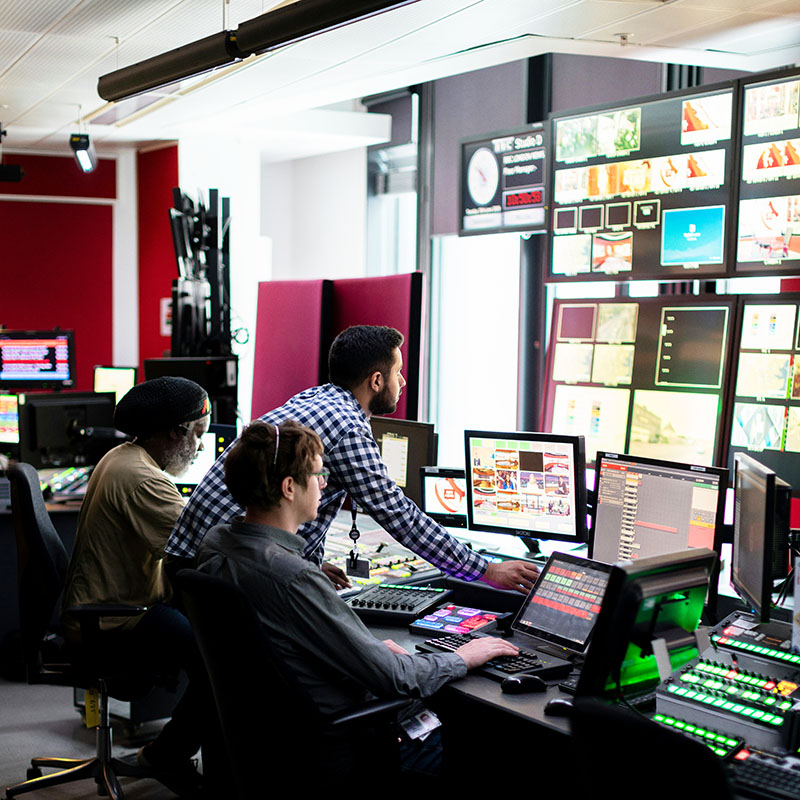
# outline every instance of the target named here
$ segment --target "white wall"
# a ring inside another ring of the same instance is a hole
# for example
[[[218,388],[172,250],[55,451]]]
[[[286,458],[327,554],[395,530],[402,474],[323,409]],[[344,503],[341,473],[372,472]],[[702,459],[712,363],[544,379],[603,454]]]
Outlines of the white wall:
[[[220,196],[231,197],[230,259],[231,263],[231,329],[244,328],[249,332],[249,341],[244,344],[233,343],[233,350],[239,357],[239,407],[242,420],[249,423],[252,394],[253,360],[256,320],[257,284],[270,278],[269,245],[260,234],[261,196],[260,171],[260,154],[254,142],[243,140],[223,140],[206,136],[200,137],[184,137],[179,140],[179,179],[182,190],[197,199],[201,196],[207,201],[209,188],[219,189]]]
[[[261,233],[271,240],[272,260],[271,278],[277,280],[363,277],[366,269],[366,149],[361,148],[286,162],[263,164],[261,170]]]

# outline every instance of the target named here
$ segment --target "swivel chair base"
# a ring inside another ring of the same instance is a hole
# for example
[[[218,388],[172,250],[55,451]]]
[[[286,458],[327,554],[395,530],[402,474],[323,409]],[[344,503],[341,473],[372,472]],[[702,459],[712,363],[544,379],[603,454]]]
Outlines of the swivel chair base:
[[[133,777],[153,777],[149,770],[134,763],[130,763],[111,756],[112,746],[112,730],[109,723],[107,693],[102,689],[99,696],[100,724],[97,729],[97,756],[85,759],[36,757],[31,760],[31,766],[27,771],[27,780],[7,788],[6,793],[7,800],[25,793],[77,781],[92,779],[96,782],[98,795],[115,800],[124,800],[124,794],[118,780],[118,776]],[[45,775],[41,773],[41,768],[57,768],[57,772]]]

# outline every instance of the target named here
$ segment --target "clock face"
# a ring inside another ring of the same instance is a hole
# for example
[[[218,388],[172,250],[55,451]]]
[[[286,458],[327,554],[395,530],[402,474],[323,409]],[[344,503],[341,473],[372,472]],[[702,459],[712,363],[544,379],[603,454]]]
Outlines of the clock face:
[[[467,184],[469,193],[475,205],[485,205],[491,202],[495,195],[498,187],[499,177],[498,163],[494,154],[489,148],[481,147],[473,153],[469,161],[467,172]]]

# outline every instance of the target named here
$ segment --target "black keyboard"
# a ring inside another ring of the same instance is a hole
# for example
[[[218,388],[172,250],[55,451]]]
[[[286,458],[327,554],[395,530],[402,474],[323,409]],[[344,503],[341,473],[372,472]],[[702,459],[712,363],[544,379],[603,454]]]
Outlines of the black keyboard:
[[[491,660],[477,670],[479,673],[498,680],[520,673],[537,675],[543,679],[563,677],[572,670],[571,662],[551,656],[520,648],[518,655],[512,656],[501,656]],[[476,638],[484,638],[479,634],[454,634],[427,640],[423,643],[417,645],[417,649],[425,652],[452,651]]]
[[[740,761],[734,760],[731,764],[729,775],[738,795],[766,800],[796,800],[800,795],[800,758],[777,759],[752,753],[746,760]]]
[[[347,597],[344,601],[363,619],[369,621],[405,625],[426,614],[448,598],[452,591],[448,589],[390,584],[383,583],[369,587],[358,594]]]

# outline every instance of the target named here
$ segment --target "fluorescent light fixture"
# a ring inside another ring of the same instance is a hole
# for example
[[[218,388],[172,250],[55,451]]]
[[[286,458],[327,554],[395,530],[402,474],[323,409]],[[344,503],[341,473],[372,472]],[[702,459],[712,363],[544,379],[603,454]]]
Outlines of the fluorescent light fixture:
[[[97,160],[94,148],[90,142],[89,135],[84,133],[75,133],[70,135],[70,145],[74,152],[78,165],[83,172],[90,172],[94,170],[97,164]]]
[[[167,52],[101,76],[98,81],[98,94],[107,101],[117,101],[138,95],[236,62],[255,54],[262,54],[295,42],[420,0],[306,0],[298,0],[291,4],[281,6],[239,25],[235,31],[225,30]]]

